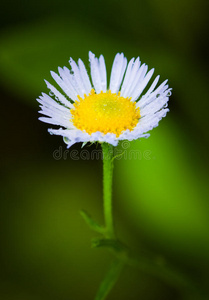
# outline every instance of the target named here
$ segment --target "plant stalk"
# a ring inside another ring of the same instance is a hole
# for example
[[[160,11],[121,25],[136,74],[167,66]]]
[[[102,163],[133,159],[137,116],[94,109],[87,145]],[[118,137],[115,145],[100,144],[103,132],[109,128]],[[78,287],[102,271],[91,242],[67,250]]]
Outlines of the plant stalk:
[[[102,143],[103,159],[103,198],[104,214],[106,233],[106,237],[109,238],[115,238],[112,209],[112,189],[113,169],[113,146],[107,143]]]

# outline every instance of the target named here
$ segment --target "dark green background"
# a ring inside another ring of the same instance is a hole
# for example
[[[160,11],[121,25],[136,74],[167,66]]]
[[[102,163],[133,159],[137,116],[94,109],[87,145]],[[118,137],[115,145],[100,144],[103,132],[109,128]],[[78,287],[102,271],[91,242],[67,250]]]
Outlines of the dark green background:
[[[77,212],[83,208],[89,211],[97,221],[103,222],[102,209],[102,161],[85,159],[78,153],[79,161],[63,156],[66,149],[61,137],[51,136],[47,133],[48,125],[38,121],[38,105],[35,99],[43,92],[48,92],[43,79],[51,80],[49,70],[57,71],[57,67],[67,65],[70,56],[76,60],[80,57],[88,67],[88,51],[104,55],[109,73],[116,52],[123,52],[128,59],[139,56],[150,68],[155,67],[155,76],[161,74],[161,82],[168,78],[173,91],[169,104],[170,112],[151,133],[151,138],[131,143],[126,152],[137,150],[140,155],[138,159],[126,157],[116,161],[114,172],[114,212],[118,236],[136,252],[151,252],[166,259],[187,273],[207,292],[209,269],[209,234],[208,171],[208,111],[209,107],[208,70],[208,2],[203,0],[190,0],[104,1],[2,1],[0,12],[0,74],[1,96],[1,204],[0,298],[4,300],[56,300],[67,300],[92,299],[112,257],[107,251],[90,249],[92,234]],[[133,300],[193,299],[191,295],[184,294],[155,277],[127,267],[108,299]],[[54,159],[53,154],[57,150],[62,152],[60,159]],[[71,149],[80,151],[80,143]],[[87,151],[95,150],[92,145]]]

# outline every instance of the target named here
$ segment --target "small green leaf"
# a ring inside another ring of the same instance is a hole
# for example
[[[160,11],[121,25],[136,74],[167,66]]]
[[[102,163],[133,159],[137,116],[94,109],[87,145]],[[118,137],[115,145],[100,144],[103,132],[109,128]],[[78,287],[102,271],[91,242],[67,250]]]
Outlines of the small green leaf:
[[[101,283],[98,291],[96,295],[95,300],[104,300],[110,291],[113,287],[117,280],[122,270],[124,263],[117,259],[115,260],[114,260],[109,269],[105,277]]]
[[[117,160],[120,156],[122,159],[123,154],[124,156],[125,151],[123,151],[122,153],[115,155],[112,159],[113,162],[117,157]]]
[[[103,247],[108,248],[113,251],[119,253],[126,253],[128,249],[126,249],[128,248],[119,241],[114,239],[104,239],[94,238],[92,242],[92,247],[96,248],[100,248]]]
[[[82,148],[89,142],[83,142],[81,148]]]
[[[83,218],[87,225],[93,230],[99,233],[104,234],[105,232],[105,228],[97,223],[98,222],[95,222],[92,218],[86,211],[82,210],[81,209],[80,214]]]

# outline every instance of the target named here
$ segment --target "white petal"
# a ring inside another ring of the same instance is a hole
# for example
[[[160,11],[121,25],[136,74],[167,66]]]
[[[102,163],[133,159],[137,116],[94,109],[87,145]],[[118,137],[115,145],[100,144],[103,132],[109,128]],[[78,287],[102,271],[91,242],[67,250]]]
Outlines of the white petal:
[[[40,95],[40,99],[37,99],[37,100],[41,105],[49,107],[53,107],[62,111],[68,112],[69,110],[69,108],[64,107],[66,106],[61,105],[58,103],[53,99],[51,97],[44,93],[43,92],[41,97]]]
[[[99,60],[99,67],[101,79],[102,91],[105,92],[106,92],[107,88],[107,77],[106,70],[105,61],[103,55],[100,55]]]
[[[157,84],[159,80],[160,76],[158,75],[155,79],[150,87],[144,96],[145,97],[151,93],[153,91]]]
[[[75,81],[75,77],[67,67],[63,67],[63,69],[59,67],[58,70],[60,75],[68,89],[71,93],[73,98],[73,100],[78,100],[77,95],[83,96],[83,93],[76,80]]]
[[[141,94],[151,78],[154,72],[154,69],[151,69],[147,74],[143,80],[139,85],[138,88],[136,88],[132,96],[132,101],[134,101],[138,99]]]
[[[67,79],[65,77],[65,81],[60,78],[55,72],[51,71],[51,75],[53,78],[62,89],[68,97],[72,99],[72,100],[76,100],[77,98],[77,94],[74,89],[73,89],[69,79],[67,83],[66,82]],[[64,69],[63,71],[60,67],[59,70],[63,77],[64,77]]]
[[[102,83],[100,73],[99,64],[98,60],[92,52],[89,52],[89,58],[91,70],[91,74],[92,80],[96,93],[98,93],[99,94],[102,90]]]
[[[84,95],[84,94],[88,94],[89,92],[85,89],[82,78],[80,72],[80,70],[75,62],[71,57],[69,62],[71,66],[72,70],[74,74],[73,73],[73,78],[76,83],[77,86],[79,90],[79,94],[82,98]]]
[[[54,118],[40,117],[39,120],[46,123],[55,125],[62,126],[66,128],[71,128],[71,125],[68,121],[68,123],[62,120]]]
[[[124,89],[125,89],[129,81],[129,80],[131,73],[132,68],[134,63],[134,58],[132,58],[129,63],[127,67],[127,68],[124,79],[121,89],[121,95],[123,96]]]
[[[148,67],[146,64],[143,64],[139,69],[137,72],[133,81],[130,85],[130,87],[128,91],[127,92],[129,97],[133,97],[133,96],[136,92],[137,88],[138,90],[141,85],[141,81],[142,82],[147,71]],[[133,99],[132,100],[133,102]]]
[[[137,73],[138,72],[139,72],[140,63],[141,63],[139,59],[139,57],[137,57],[137,58],[133,64],[129,75],[127,81],[126,78],[124,79],[124,83],[125,81],[126,79],[126,83],[125,87],[123,83],[123,85],[121,91],[121,95],[124,97],[129,97],[129,92],[131,88],[135,77]]]
[[[125,56],[124,59],[122,68],[121,73],[118,84],[117,91],[117,93],[120,88],[122,81],[124,77],[124,75],[127,65],[127,59]]]
[[[148,105],[146,105],[142,110],[141,108],[140,113],[141,117],[146,116],[144,115],[152,114],[158,111],[164,107],[167,103],[169,99],[168,97],[161,97],[161,100],[160,98],[156,98],[156,100],[152,102]]]
[[[69,122],[70,122],[71,116],[70,112],[66,113],[54,108],[51,108],[42,106],[40,111],[38,112],[53,119],[54,120],[59,121],[59,124],[63,126],[63,124],[64,122],[67,127]]]
[[[85,66],[82,60],[80,59],[79,58],[78,63],[79,67],[81,76],[83,81],[84,86],[86,91],[86,95],[88,95],[90,92],[92,88],[89,78],[89,77],[86,70]]]
[[[64,120],[64,119],[66,120],[70,120],[71,116],[70,112],[67,113],[59,110],[55,108],[51,107],[42,106],[41,109],[42,110],[38,112],[41,113],[50,117],[59,117]]]
[[[70,101],[67,100],[56,88],[47,81],[45,80],[47,86],[51,91],[59,100],[59,101],[67,107],[72,108],[72,103],[71,105]]]
[[[168,85],[166,85],[167,81],[166,79],[156,90],[149,94],[146,93],[146,96],[144,96],[137,102],[136,107],[140,107],[141,108],[153,101],[155,100],[157,95],[161,96],[159,95],[164,92],[168,87]]]
[[[167,89],[168,85],[166,85],[166,84],[168,80],[165,80],[151,95],[154,96],[163,92]]]
[[[125,58],[123,53],[119,54],[119,52],[115,57],[112,68],[111,72],[110,83],[110,89],[112,93],[117,93],[120,87],[123,77],[127,63],[127,59]]]

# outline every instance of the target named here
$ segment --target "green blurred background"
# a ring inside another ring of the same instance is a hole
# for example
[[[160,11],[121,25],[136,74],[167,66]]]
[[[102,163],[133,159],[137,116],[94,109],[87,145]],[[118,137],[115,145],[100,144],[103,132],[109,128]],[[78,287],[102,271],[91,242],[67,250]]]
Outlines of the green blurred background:
[[[78,161],[64,155],[65,145],[60,137],[50,136],[47,132],[48,125],[38,121],[38,105],[35,99],[43,92],[48,92],[43,79],[51,80],[49,70],[57,71],[58,66],[67,66],[70,56],[76,60],[80,57],[88,66],[88,51],[104,55],[109,73],[116,52],[123,52],[128,59],[139,56],[150,68],[155,67],[155,76],[161,74],[161,82],[168,78],[173,91],[169,104],[170,112],[152,132],[150,138],[126,144],[127,156],[116,161],[114,172],[114,212],[118,236],[136,252],[153,253],[167,260],[185,272],[207,292],[209,272],[209,237],[208,168],[208,99],[209,95],[208,82],[208,31],[209,27],[208,2],[203,0],[157,0],[139,1],[135,0],[77,1],[1,1],[0,19],[0,77],[2,113],[1,174],[1,199],[0,220],[1,224],[0,277],[0,298],[4,300],[56,300],[92,300],[112,258],[105,250],[91,249],[91,239],[94,235],[79,216],[79,209],[87,209],[99,222],[103,222],[102,209],[102,161],[82,158],[80,154],[80,143],[71,148],[77,151]],[[108,299],[132,300],[195,299],[189,294],[181,294],[179,290],[148,274],[126,267]],[[130,152],[138,151],[139,156],[130,158]],[[96,149],[92,146],[86,149],[91,152]]]

